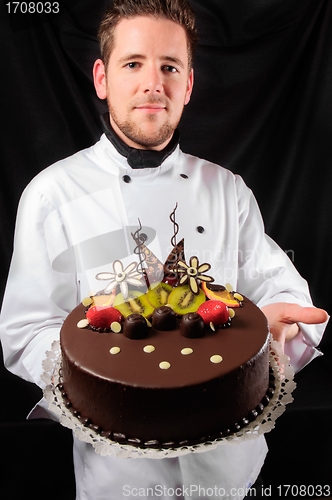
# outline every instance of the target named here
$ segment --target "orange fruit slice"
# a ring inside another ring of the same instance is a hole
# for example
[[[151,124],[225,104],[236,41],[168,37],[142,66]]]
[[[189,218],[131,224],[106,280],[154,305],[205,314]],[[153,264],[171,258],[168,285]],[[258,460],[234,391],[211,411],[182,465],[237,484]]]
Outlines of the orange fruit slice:
[[[217,300],[221,301],[229,307],[233,308],[240,307],[241,303],[238,299],[234,298],[233,293],[228,291],[227,289],[221,290],[213,290],[207,287],[206,283],[202,281],[201,286],[201,287],[207,297],[211,300]]]

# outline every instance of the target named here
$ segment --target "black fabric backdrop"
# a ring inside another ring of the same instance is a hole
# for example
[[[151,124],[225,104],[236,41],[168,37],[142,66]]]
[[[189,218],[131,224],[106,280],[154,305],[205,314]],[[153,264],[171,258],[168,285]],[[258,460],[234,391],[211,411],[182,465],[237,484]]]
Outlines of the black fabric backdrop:
[[[332,312],[331,295],[332,157],[331,123],[332,119],[332,0],[191,0],[196,12],[200,38],[195,61],[195,86],[190,104],[186,107],[180,128],[182,150],[218,163],[241,175],[254,192],[261,208],[267,231],[288,254],[300,272],[309,282],[315,304]],[[107,108],[95,95],[91,73],[93,62],[99,55],[96,32],[101,13],[107,4],[105,0],[63,0],[59,2],[59,13],[39,15],[10,13],[7,0],[0,4],[1,73],[0,86],[1,112],[1,269],[1,288],[4,288],[10,260],[17,204],[22,191],[33,176],[50,164],[94,143],[101,134],[99,115]],[[304,389],[299,388],[299,405],[292,410],[297,420],[282,416],[280,427],[284,435],[298,425],[299,412],[306,415],[306,427],[301,427],[302,436],[308,433],[308,419],[312,423],[331,421],[331,377],[328,370],[332,344],[329,328],[320,347],[326,354],[298,375]],[[31,432],[32,427],[23,421],[30,405],[39,398],[39,390],[9,374],[1,367],[1,380],[6,402],[1,408],[3,452],[11,449],[14,440]],[[41,422],[39,434],[57,450],[59,431],[70,450],[70,438],[64,429]],[[308,451],[304,464],[314,463],[311,455],[332,452],[331,438],[319,446],[315,439],[303,448]],[[324,467],[315,457],[317,475],[310,478],[317,482],[328,481]],[[35,459],[41,450],[31,438],[30,444],[23,442]],[[271,469],[281,459],[275,447],[270,462]],[[20,498],[18,484],[7,498]],[[292,458],[297,463],[303,459],[301,451]],[[29,461],[29,475],[34,469],[33,460]],[[20,459],[11,451],[13,464]],[[71,475],[71,464],[63,460]],[[68,491],[74,486],[70,477]],[[270,436],[272,447],[277,445]],[[21,425],[19,434],[16,425]]]

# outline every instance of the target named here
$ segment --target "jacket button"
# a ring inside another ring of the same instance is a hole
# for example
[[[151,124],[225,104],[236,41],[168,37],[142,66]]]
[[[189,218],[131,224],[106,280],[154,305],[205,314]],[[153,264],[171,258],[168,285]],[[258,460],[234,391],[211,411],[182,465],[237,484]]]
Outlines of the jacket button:
[[[123,181],[126,183],[130,183],[131,181],[131,177],[128,175],[124,175],[123,177]]]

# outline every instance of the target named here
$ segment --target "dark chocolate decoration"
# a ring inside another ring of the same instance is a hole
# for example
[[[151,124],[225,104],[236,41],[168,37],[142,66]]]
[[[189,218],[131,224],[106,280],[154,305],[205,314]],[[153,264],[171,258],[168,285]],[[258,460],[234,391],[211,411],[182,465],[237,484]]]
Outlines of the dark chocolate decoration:
[[[124,175],[123,177],[123,181],[126,183],[130,183],[131,181],[131,177],[128,175]]]
[[[188,179],[188,176],[185,174],[180,174],[181,177],[185,179]]]
[[[143,236],[140,232],[142,228],[142,226],[140,221],[138,218],[139,226],[139,227],[132,236],[134,239],[137,245],[134,250],[134,254],[139,256],[139,263],[137,266],[137,272],[141,273],[144,277],[147,285],[149,288],[150,284],[150,283],[144,267],[144,263],[146,260],[146,254],[143,250],[143,247],[146,248],[144,244],[145,240]]]
[[[162,443],[162,448],[172,448],[176,447],[176,443],[173,441],[168,441],[170,442],[166,442]]]
[[[97,426],[93,424],[90,424],[89,427],[90,429],[98,434],[101,434],[102,430],[100,426]]]
[[[156,448],[156,449],[160,448],[160,442],[157,440],[149,440],[151,441],[147,441],[144,443],[144,447],[149,448]]]
[[[260,403],[255,407],[257,408],[255,408],[258,414],[261,414],[264,410],[264,405],[261,403]]]
[[[128,444],[130,444],[134,446],[140,447],[142,445],[142,441],[138,438],[128,438]]]
[[[176,237],[179,231],[179,226],[176,221],[175,216],[176,211],[178,206],[177,202],[175,206],[175,207],[171,214],[170,215],[170,219],[173,223],[174,233],[171,239],[171,244],[174,246],[172,247],[176,247]]]
[[[138,313],[134,313],[125,318],[123,325],[123,332],[126,337],[132,339],[140,339],[145,338],[148,334],[148,326],[146,321],[144,317]]]
[[[258,413],[255,409],[253,410],[249,413],[248,417],[247,417],[249,421],[253,421],[257,418],[258,414]]]
[[[220,436],[222,437],[226,437],[230,436],[232,432],[231,431],[231,430],[227,428],[225,429],[224,430],[220,432]]]
[[[265,406],[267,406],[269,404],[270,400],[270,398],[266,395],[265,395],[262,400],[262,404]]]
[[[112,437],[112,432],[110,431],[103,431],[99,434],[101,434],[101,436],[107,439],[110,439],[111,441]]]
[[[202,318],[199,314],[195,313],[188,313],[183,316],[180,325],[180,332],[182,336],[189,338],[198,338],[204,336],[204,322]]]
[[[177,325],[175,312],[168,306],[159,306],[154,312],[152,318],[152,325],[156,330],[167,331],[175,329]]]
[[[81,423],[83,425],[86,427],[87,427],[91,424],[91,420],[88,418],[80,415],[77,417],[78,419]]]
[[[127,439],[126,435],[122,433],[116,432],[114,432],[112,438],[113,436],[114,441],[121,442],[125,442]]]
[[[199,227],[198,225],[197,230],[201,235],[205,230],[204,227],[200,226]]]

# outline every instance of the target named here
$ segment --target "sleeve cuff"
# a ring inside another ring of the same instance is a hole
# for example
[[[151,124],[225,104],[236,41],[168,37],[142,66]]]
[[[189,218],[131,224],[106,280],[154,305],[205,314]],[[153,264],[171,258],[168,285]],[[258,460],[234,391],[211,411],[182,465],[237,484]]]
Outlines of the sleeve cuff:
[[[42,378],[44,371],[43,366],[43,362],[46,358],[46,352],[50,350],[54,340],[59,340],[59,329],[49,329],[49,331],[44,331],[42,335],[37,335],[29,344],[26,348],[22,362],[25,369],[29,376],[29,380],[33,382],[42,389],[46,388]]]
[[[284,352],[290,358],[290,362],[294,369],[295,374],[317,357],[323,354],[320,350],[316,348],[322,338],[327,322],[319,325],[307,325],[299,323],[300,330],[297,336],[285,344]]]

